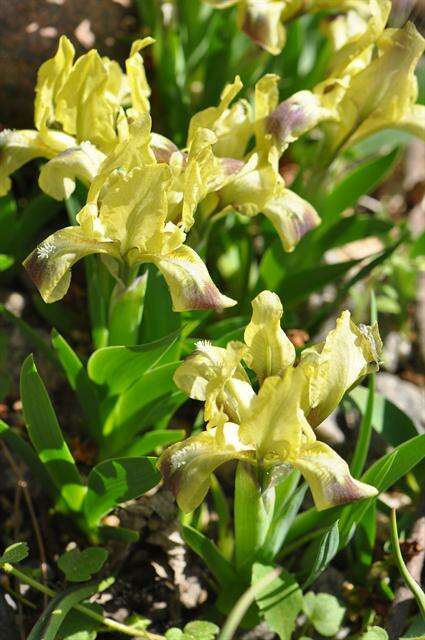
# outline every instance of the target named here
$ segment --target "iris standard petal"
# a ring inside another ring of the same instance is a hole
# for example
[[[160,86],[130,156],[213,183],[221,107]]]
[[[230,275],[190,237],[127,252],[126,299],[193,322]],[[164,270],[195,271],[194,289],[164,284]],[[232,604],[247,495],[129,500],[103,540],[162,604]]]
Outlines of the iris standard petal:
[[[269,376],[282,375],[285,369],[293,364],[295,359],[295,348],[281,328],[280,323],[283,313],[283,309],[280,299],[276,294],[269,291],[262,291],[252,302],[253,315],[250,322],[247,326],[244,333],[244,340],[248,347],[248,351],[244,358],[248,366],[254,370],[260,384]]]

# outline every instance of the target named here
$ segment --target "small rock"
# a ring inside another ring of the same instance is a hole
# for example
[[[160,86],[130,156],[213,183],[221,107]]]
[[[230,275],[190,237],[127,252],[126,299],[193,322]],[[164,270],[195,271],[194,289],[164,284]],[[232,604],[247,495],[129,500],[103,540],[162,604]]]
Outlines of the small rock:
[[[422,433],[425,429],[425,391],[412,383],[402,379],[390,373],[382,372],[377,375],[376,381],[377,391],[381,393],[409,416]]]
[[[338,409],[331,414],[317,427],[316,432],[319,439],[331,445],[337,445],[342,443],[346,440],[343,432],[338,425],[337,418]]]

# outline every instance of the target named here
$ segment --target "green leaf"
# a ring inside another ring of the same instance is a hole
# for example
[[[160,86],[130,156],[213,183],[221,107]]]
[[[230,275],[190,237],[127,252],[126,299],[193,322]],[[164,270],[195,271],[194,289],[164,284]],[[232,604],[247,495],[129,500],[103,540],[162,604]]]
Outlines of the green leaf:
[[[349,260],[344,262],[333,264],[317,265],[313,268],[289,274],[279,283],[278,292],[279,296],[285,301],[285,307],[289,308],[300,301],[305,299],[311,293],[322,290],[325,286],[332,282],[333,283],[344,276],[352,267],[359,264],[362,260]]]
[[[58,632],[58,637],[62,640],[95,640],[97,633],[102,627],[101,623],[75,609],[71,609],[63,621]],[[82,603],[86,609],[89,609],[98,615],[103,615],[103,608],[98,604],[87,601],[83,601]]]
[[[413,421],[400,409],[396,405],[379,393],[375,391],[372,418],[372,423],[373,427],[385,440],[389,444],[394,447],[417,435],[417,429]],[[358,386],[350,392],[349,397],[355,404],[363,416],[367,407],[368,390],[364,387]]]
[[[126,288],[121,282],[116,283],[111,298],[109,312],[109,345],[136,345],[138,342],[138,337],[143,310],[143,302],[146,289],[147,278],[147,274],[144,276],[135,278],[133,282]]]
[[[19,434],[0,419],[0,436],[12,450],[16,454],[20,457],[27,466],[33,476],[39,483],[43,490],[47,490],[54,501],[56,502],[61,498],[57,487],[38,456],[30,444],[19,435]]]
[[[361,418],[357,440],[353,456],[351,461],[350,468],[351,473],[355,479],[362,473],[368,455],[373,426],[372,425],[372,418],[374,405],[376,381],[374,373],[371,373],[369,379],[367,404]]]
[[[177,313],[172,310],[172,305],[169,291],[164,279],[158,271],[153,265],[148,265],[148,279],[144,302],[144,306],[143,315],[140,332],[139,343],[143,344],[155,342],[164,337],[179,331],[181,326],[181,314]]]
[[[176,397],[169,392],[175,389],[173,378],[174,373],[180,362],[164,365],[148,371],[131,387],[120,395],[113,409],[105,422],[104,429],[104,451],[114,452],[120,450],[125,443],[132,442],[134,436],[144,428],[153,426],[155,420],[164,410],[168,412],[171,407],[178,406],[182,397],[181,392],[176,392]]]
[[[303,589],[308,588],[325,569],[338,552],[339,546],[339,521],[337,520],[320,537],[316,546],[314,557],[312,562],[309,562],[311,568],[305,581],[303,584]]]
[[[220,629],[216,624],[206,621],[198,620],[200,621],[193,621],[186,624],[184,628],[184,634],[195,640],[213,640],[215,636],[216,636]]]
[[[261,615],[266,622],[271,631],[276,632],[281,640],[290,640],[296,624],[297,617],[301,610],[303,603],[302,592],[294,577],[289,573],[283,570],[272,582],[262,589],[256,595],[256,600]],[[255,563],[253,567],[252,582],[254,585],[272,570],[272,566]]]
[[[13,564],[18,563],[27,557],[29,553],[28,544],[25,542],[17,542],[7,547],[3,553],[0,557],[0,563],[8,563]]]
[[[62,624],[68,614],[75,605],[94,594],[98,590],[96,585],[91,584],[80,587],[75,587],[67,590],[53,598],[33,628],[27,640],[55,640]]]
[[[300,508],[307,489],[307,484],[303,483],[289,499],[280,505],[276,504],[271,524],[267,533],[266,539],[260,551],[259,556],[263,562],[271,562],[276,556],[282,547],[288,532]],[[277,504],[279,493],[279,485],[276,490],[276,502]]]
[[[238,577],[231,563],[221,554],[219,550],[213,542],[203,534],[192,527],[183,524],[182,531],[182,536],[186,544],[204,561],[206,565],[215,576],[222,587],[226,588],[233,583],[238,583]]]
[[[107,558],[108,554],[106,549],[99,547],[89,547],[81,551],[77,548],[69,551],[61,555],[57,562],[58,566],[64,573],[68,581],[75,582],[81,582],[90,580],[94,574],[100,571]]]
[[[32,354],[25,359],[21,372],[20,391],[28,434],[42,462],[58,489],[69,510],[75,512],[80,510],[86,491],[70,451],[64,439],[53,408],[45,387],[37,371]]]
[[[399,152],[398,147],[387,155],[363,162],[343,177],[328,195],[321,201],[319,214],[321,211],[326,224],[337,217],[344,210],[355,205],[361,196],[369,193],[381,182],[384,177],[392,168],[398,156]]]
[[[183,430],[155,430],[138,437],[128,446],[119,453],[127,457],[133,457],[145,455],[154,452],[157,447],[166,447],[184,438],[187,433]]]
[[[425,255],[425,231],[423,231],[420,236],[416,238],[412,246],[410,253],[411,258],[414,258]]]
[[[98,384],[106,386],[110,395],[118,394],[128,389],[146,373],[161,364],[165,364],[175,359],[177,354],[179,337],[179,332],[174,332],[159,340],[138,346],[113,346],[97,350],[90,358],[88,364],[88,372],[91,379]]]
[[[180,629],[176,627],[172,627],[166,631],[165,636],[166,640],[182,640],[183,636],[183,631]]]
[[[76,393],[80,405],[87,417],[87,427],[91,436],[96,441],[99,437],[99,417],[97,389],[88,376],[86,369],[78,356],[65,339],[54,329],[52,332],[52,343],[61,364],[70,386]]]
[[[119,504],[138,497],[150,490],[159,482],[161,477],[159,472],[156,468],[156,459],[151,457],[141,457],[137,458],[120,458],[107,460],[97,465],[89,474],[87,492],[83,507],[86,518],[90,527],[97,527],[102,517],[108,513]]]
[[[0,254],[0,272],[6,271],[8,269],[14,264],[14,257],[6,254]]]
[[[245,574],[248,578],[251,574],[251,568],[254,560],[264,544],[273,515],[273,500],[268,500],[274,493],[273,487],[263,493],[260,485],[256,467],[245,461],[239,461],[237,465],[235,485],[234,514],[235,544],[235,560],[238,573]]]
[[[329,594],[308,592],[303,598],[303,602],[302,607],[304,612],[314,627],[317,632],[326,637],[332,637],[338,632],[345,614],[345,608],[341,606],[336,598]]]
[[[382,628],[377,626],[372,626],[364,633],[360,636],[359,640],[388,640],[388,635],[386,631]]]

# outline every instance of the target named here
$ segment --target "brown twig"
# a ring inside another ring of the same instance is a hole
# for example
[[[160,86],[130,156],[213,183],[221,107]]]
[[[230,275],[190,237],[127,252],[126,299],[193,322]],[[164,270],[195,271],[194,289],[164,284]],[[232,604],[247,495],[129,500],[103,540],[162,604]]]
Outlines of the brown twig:
[[[43,540],[28,487],[27,483],[13,457],[4,442],[0,442],[4,454],[12,469],[17,479],[18,486],[21,488],[26,503],[37,542],[37,545],[39,550],[41,574],[43,584],[47,587],[47,563],[45,550]],[[44,604],[47,605],[48,599],[46,595],[44,595]]]
[[[407,569],[415,581],[421,584],[421,577],[425,560],[425,490],[423,490],[420,497],[417,512],[417,517],[411,531],[409,542],[417,546],[418,551],[406,562]],[[403,583],[397,590],[389,612],[386,630],[389,636],[389,640],[397,640],[401,637],[403,633],[414,602],[414,598],[410,590]]]

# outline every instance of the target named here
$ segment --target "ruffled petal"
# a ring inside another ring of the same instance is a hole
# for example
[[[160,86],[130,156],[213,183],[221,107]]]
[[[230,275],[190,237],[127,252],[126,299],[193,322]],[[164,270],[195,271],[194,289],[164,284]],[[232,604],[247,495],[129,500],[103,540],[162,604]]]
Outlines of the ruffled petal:
[[[87,186],[89,186],[99,171],[100,166],[106,156],[87,141],[76,147],[70,148],[54,157],[41,168],[39,179],[39,185],[41,189],[51,197],[57,200],[65,199],[70,197],[74,190],[77,179]]]
[[[294,192],[281,186],[273,198],[268,201],[262,211],[265,216],[271,221],[281,240],[284,250],[288,251],[292,251],[304,235],[319,225],[321,220],[313,206]]]
[[[207,342],[198,342],[196,352],[187,358],[183,364],[176,370],[174,377],[175,384],[191,397],[205,402],[204,417],[210,427],[222,425],[229,420],[239,423],[249,411],[250,405],[255,395],[241,362],[246,352],[246,346],[238,342],[230,342],[225,349],[213,346]]]
[[[50,124],[54,123],[56,119],[55,106],[56,108],[56,97],[66,81],[70,73],[72,68],[75,51],[73,46],[66,36],[61,36],[55,56],[43,63],[38,70],[34,114],[34,119],[35,125],[38,130],[43,130]]]
[[[241,170],[231,175],[228,181],[219,192],[220,204],[223,208],[229,206],[242,213],[249,216],[255,215],[264,210],[267,204],[274,196],[279,178],[277,170],[277,157],[273,158],[273,152],[270,156],[265,156],[253,153]]]
[[[338,319],[334,330],[329,333],[324,343],[304,350],[302,354],[299,367],[305,368],[309,383],[309,397],[305,401],[309,403],[304,409],[310,423],[314,427],[318,426],[338,405],[345,393],[365,375],[378,369],[382,349],[382,345],[377,325],[370,327],[363,325],[356,326],[351,320],[349,311],[344,311]]]
[[[120,106],[118,97],[107,91],[109,79],[108,66],[102,59],[96,50],[91,50],[77,60],[63,85],[56,95],[56,119],[62,126],[64,131],[76,137],[78,142],[88,140],[101,150],[107,153],[113,149],[117,140],[116,123]]]
[[[45,140],[38,131],[30,130],[22,130],[18,131],[10,130],[5,130],[0,133],[0,196],[4,195],[11,189],[11,182],[10,177],[15,171],[28,162],[36,158],[42,157],[48,159],[54,157],[56,153],[65,150],[69,144],[74,145],[76,140],[59,132],[55,132],[51,134],[49,140],[52,144],[47,144]]]
[[[116,250],[112,242],[101,241],[88,237],[80,227],[68,227],[54,233],[43,241],[24,261],[24,266],[32,280],[39,290],[44,301],[48,303],[60,300],[66,293],[69,287],[71,276],[71,268],[80,259],[88,255],[98,253],[108,253],[116,256]]]
[[[209,192],[217,187],[221,179],[225,181],[225,175],[222,169],[222,164],[213,154],[212,147],[216,140],[216,136],[208,129],[198,128],[190,145],[185,166],[182,175],[182,191],[183,195],[181,220],[183,228],[187,232],[194,224],[194,214],[199,203]]]
[[[341,130],[338,137],[334,140],[334,145],[338,146],[342,143],[347,147],[378,131],[389,127],[398,128],[399,124],[403,127],[403,120],[411,111],[417,96],[417,80],[415,76],[415,67],[425,48],[425,41],[411,22],[401,29],[387,29],[377,43],[379,53],[366,68],[352,79],[344,100],[340,103],[341,121]]]
[[[174,311],[220,309],[235,305],[235,301],[221,294],[213,282],[203,261],[194,250],[187,246],[183,245],[171,253],[161,256],[153,256],[152,261],[156,264],[163,275],[168,285],[172,299]]]
[[[261,386],[257,396],[251,402],[249,415],[242,421],[240,431],[240,439],[247,445],[254,445],[257,453],[257,459],[267,465],[284,464],[298,455],[303,442],[313,442],[315,438],[314,432],[308,423],[301,407],[306,388],[306,381],[304,373],[299,367],[288,367],[282,377],[276,376],[271,376],[265,379]]]
[[[146,76],[143,59],[139,52],[156,41],[152,37],[147,37],[142,39],[133,41],[129,57],[126,61],[126,71],[130,86],[131,98],[133,109],[137,111],[139,115],[149,112],[150,108],[149,99],[151,92]]]
[[[237,424],[227,423],[221,428],[214,428],[191,437],[168,448],[159,459],[158,466],[167,484],[174,494],[180,507],[183,512],[190,512],[200,505],[209,489],[211,475],[217,467],[232,459],[249,458],[253,455],[251,448],[243,445],[239,440]]]
[[[281,328],[280,323],[283,313],[282,305],[278,296],[270,291],[262,291],[252,302],[253,314],[250,322],[245,329],[244,340],[248,347],[248,351],[245,357],[245,361],[255,372],[260,383],[269,376],[280,376],[286,368],[292,365],[295,359],[295,348]]]
[[[302,453],[290,463],[303,475],[310,487],[317,510],[320,511],[335,506],[376,496],[378,493],[377,488],[354,479],[351,475],[347,463],[334,451],[327,445],[321,442],[316,442],[302,449]]]

